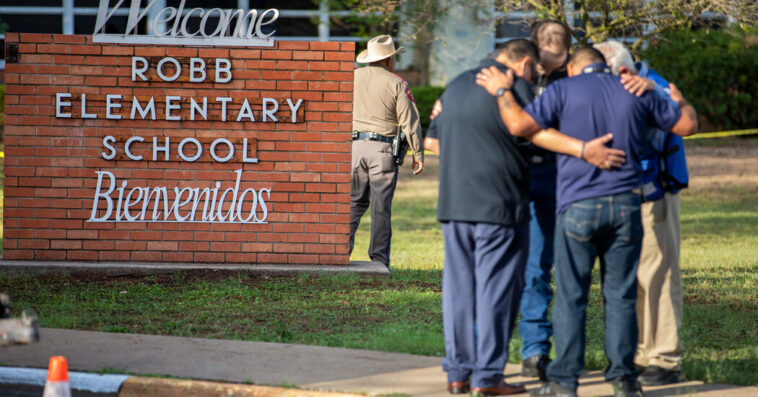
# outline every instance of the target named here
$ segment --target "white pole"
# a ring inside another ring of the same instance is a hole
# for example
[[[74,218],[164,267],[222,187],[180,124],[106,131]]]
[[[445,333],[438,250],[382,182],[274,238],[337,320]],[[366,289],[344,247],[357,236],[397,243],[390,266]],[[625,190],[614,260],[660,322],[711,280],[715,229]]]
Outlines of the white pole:
[[[154,35],[157,33],[152,31],[153,27],[153,22],[157,16],[160,11],[166,7],[166,3],[165,0],[157,0],[153,7],[148,10],[147,19],[147,27],[146,25],[147,34]],[[158,27],[162,32],[161,33],[166,31],[166,22],[161,22]],[[179,18],[179,16],[176,17]]]
[[[70,35],[74,34],[74,15],[73,10],[74,4],[74,0],[63,0],[62,4],[63,6],[62,22],[63,28],[63,34]]]
[[[238,6],[237,4],[238,9],[242,9],[244,14],[242,15],[244,15],[249,11],[250,7],[250,5],[249,0],[238,0]],[[241,30],[239,31],[243,32],[247,32],[247,18],[241,18],[239,23],[243,23]]]
[[[319,41],[329,41],[329,5],[328,0],[320,0],[319,13]]]

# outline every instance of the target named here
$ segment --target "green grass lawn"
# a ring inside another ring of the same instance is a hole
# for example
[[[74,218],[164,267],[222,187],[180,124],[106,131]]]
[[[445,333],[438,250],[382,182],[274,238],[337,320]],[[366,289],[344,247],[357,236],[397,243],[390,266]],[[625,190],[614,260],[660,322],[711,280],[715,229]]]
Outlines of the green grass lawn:
[[[443,254],[441,232],[435,217],[437,191],[435,159],[430,159],[426,173],[414,178],[404,169],[393,206],[392,276],[388,278],[361,277],[353,274],[285,277],[272,277],[217,272],[181,273],[143,277],[101,277],[79,278],[52,276],[18,280],[0,276],[0,290],[9,292],[19,308],[32,307],[40,314],[42,326],[48,327],[309,344],[442,356],[443,350],[440,285]],[[684,320],[681,333],[685,348],[682,370],[689,379],[748,385],[758,385],[758,190],[758,186],[729,186],[710,189],[690,189],[682,192],[682,270],[685,303]],[[587,367],[601,370],[606,364],[603,352],[602,301],[596,272],[588,315]],[[353,260],[366,260],[370,219],[365,218],[358,235]],[[511,362],[520,362],[518,333],[511,342]]]

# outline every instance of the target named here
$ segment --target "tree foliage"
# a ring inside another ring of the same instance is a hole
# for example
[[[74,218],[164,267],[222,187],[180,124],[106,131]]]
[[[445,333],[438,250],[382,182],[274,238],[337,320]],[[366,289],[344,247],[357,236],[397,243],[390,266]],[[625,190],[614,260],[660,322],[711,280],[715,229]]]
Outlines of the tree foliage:
[[[417,36],[431,31],[441,11],[450,0],[330,0],[334,3],[332,7],[348,9],[359,12],[364,17],[369,17],[373,23],[372,28],[388,35],[392,26],[400,19],[411,28],[411,39],[415,40]]]
[[[677,84],[707,123],[701,123],[701,128],[718,130],[748,128],[758,128],[758,80],[753,78],[758,66],[758,27],[748,30],[735,29],[726,30],[700,29],[696,31],[673,31],[652,42],[641,54],[658,73]]]
[[[636,51],[641,45],[649,39],[678,28],[704,24],[735,24],[741,27],[746,27],[758,22],[758,1],[754,0],[580,0],[569,2],[550,0],[496,0],[497,7],[507,12],[515,10],[525,12],[533,19],[551,18],[564,21],[573,27],[573,37],[580,43],[601,42],[611,38],[622,38],[630,41],[632,49]]]
[[[402,42],[410,44],[414,49],[412,63],[421,74],[421,84],[426,84],[429,70],[429,48],[434,40],[438,38],[435,34],[436,23],[449,7],[449,6],[460,0],[331,0],[333,9],[348,9],[359,12],[358,16],[352,19],[362,19],[365,28],[355,33],[357,36],[370,37],[380,34],[390,34],[399,38]],[[336,20],[332,23],[341,23]],[[399,23],[402,27],[396,28]]]
[[[758,0],[576,0],[572,1],[554,0],[340,0],[348,7],[369,13],[381,14],[381,24],[393,23],[402,17],[403,24],[409,24],[413,27],[412,39],[430,41],[435,39],[434,33],[435,21],[456,3],[474,9],[485,9],[493,7],[506,13],[518,11],[527,17],[521,23],[530,23],[538,19],[550,18],[564,21],[574,28],[572,33],[578,43],[600,42],[612,38],[630,39],[633,50],[637,51],[641,44],[649,39],[678,28],[706,24],[729,24],[744,28],[758,23]]]

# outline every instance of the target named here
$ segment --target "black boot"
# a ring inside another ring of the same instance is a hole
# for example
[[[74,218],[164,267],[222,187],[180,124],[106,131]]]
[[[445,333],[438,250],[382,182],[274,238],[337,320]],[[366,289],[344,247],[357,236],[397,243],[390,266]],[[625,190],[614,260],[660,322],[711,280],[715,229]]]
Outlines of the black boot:
[[[527,377],[538,377],[542,381],[547,381],[546,371],[547,365],[551,362],[550,358],[546,355],[536,355],[528,358],[522,362],[522,368],[521,375]]]
[[[614,391],[614,397],[644,397],[641,386],[639,382],[633,381],[626,377],[619,377],[610,381],[613,387]]]
[[[558,382],[551,381],[543,383],[541,387],[537,389],[530,391],[530,396],[537,397],[577,397],[576,391],[563,385]]]
[[[650,366],[641,372],[638,378],[639,382],[643,385],[654,386],[678,383],[682,381],[682,374],[680,370],[667,370],[658,366]]]

